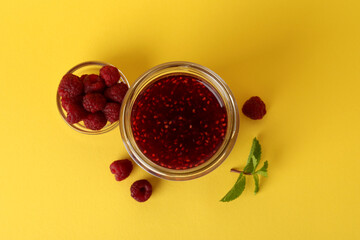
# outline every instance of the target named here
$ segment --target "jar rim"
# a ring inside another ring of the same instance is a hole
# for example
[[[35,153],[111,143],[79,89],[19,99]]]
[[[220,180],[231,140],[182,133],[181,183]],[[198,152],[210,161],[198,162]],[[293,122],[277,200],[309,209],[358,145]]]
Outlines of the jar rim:
[[[150,69],[141,75],[130,88],[124,98],[120,113],[120,132],[126,149],[133,160],[146,171],[155,176],[163,179],[179,181],[194,179],[205,175],[217,168],[228,156],[234,146],[239,130],[239,113],[236,101],[231,91],[228,86],[221,77],[211,70],[201,65],[195,63],[182,61],[177,61],[173,62],[169,62],[158,65]],[[131,123],[131,117],[132,107],[136,99],[142,90],[158,79],[171,73],[175,74],[178,73],[182,74],[187,73],[195,74],[207,83],[211,84],[222,98],[227,112],[228,125],[224,140],[217,152],[202,164],[196,167],[182,170],[169,169],[156,164],[145,156],[140,150],[137,145],[132,134]]]

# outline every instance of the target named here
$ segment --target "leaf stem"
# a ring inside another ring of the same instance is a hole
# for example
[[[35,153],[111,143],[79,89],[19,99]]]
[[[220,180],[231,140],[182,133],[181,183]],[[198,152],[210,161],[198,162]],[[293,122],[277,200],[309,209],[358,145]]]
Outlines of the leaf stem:
[[[230,172],[241,173],[243,173],[245,175],[252,175],[252,173],[246,173],[243,171],[238,170],[234,169],[231,169]]]

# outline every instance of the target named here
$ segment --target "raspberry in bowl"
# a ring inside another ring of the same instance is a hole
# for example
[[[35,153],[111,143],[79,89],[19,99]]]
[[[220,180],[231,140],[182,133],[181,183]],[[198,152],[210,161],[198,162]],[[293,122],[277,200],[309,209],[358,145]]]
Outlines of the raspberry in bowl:
[[[127,91],[130,86],[128,81],[122,72],[114,66],[102,62],[90,61],[78,64],[69,70],[63,77],[60,82],[56,96],[58,109],[61,116],[71,128],[81,133],[95,135],[105,133],[117,127],[119,122],[119,114],[122,101]],[[106,94],[107,90],[111,94]]]
[[[171,180],[190,180],[204,175],[212,171],[222,163],[231,151],[235,143],[239,127],[239,115],[236,102],[228,86],[218,75],[209,69],[198,64],[186,62],[170,62],[154,67],[139,77],[135,83],[129,90],[123,102],[120,114],[120,130],[126,149],[135,162],[148,172],[160,178]]]

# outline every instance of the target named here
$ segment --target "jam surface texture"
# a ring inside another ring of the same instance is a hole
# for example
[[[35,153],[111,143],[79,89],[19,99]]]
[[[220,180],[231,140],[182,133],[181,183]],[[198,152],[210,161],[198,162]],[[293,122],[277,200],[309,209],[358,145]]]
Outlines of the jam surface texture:
[[[227,127],[227,116],[224,104],[220,96],[212,86],[205,82],[194,76],[182,75],[169,75],[161,78],[146,87],[139,95],[135,101],[131,115],[131,125],[134,138],[139,148],[145,156],[158,165],[172,169],[186,169],[198,166],[212,157],[223,143]]]

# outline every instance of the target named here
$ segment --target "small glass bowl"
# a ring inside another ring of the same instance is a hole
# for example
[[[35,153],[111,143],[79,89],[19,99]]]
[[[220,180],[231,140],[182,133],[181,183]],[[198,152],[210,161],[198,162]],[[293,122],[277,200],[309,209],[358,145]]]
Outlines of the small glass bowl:
[[[61,98],[57,92],[56,96],[56,100],[58,109],[61,116],[68,126],[77,131],[81,133],[92,135],[96,135],[108,132],[117,127],[119,123],[119,121],[112,123],[108,122],[101,130],[92,130],[85,127],[83,120],[75,124],[70,124],[66,121],[66,117],[67,113],[63,108],[61,104]],[[99,75],[99,70],[104,66],[109,65],[114,66],[108,63],[93,61],[87,61],[89,62],[84,62],[77,65],[70,69],[66,74],[72,73],[80,77],[81,75],[86,74],[95,74]],[[119,70],[118,70],[120,74],[120,78],[119,82],[125,83],[130,89],[130,85],[124,74]]]
[[[235,143],[239,129],[239,111],[234,97],[226,83],[214,72],[209,69],[198,64],[180,61],[166,63],[156,66],[149,70],[139,77],[133,85],[128,91],[123,101],[120,113],[120,131],[125,147],[132,158],[138,165],[151,174],[157,177],[165,179],[178,181],[194,179],[203,176],[207,174],[219,166],[226,158],[230,153]],[[178,74],[193,75],[211,85],[222,99],[225,105],[228,120],[227,125],[227,129],[224,140],[222,144],[213,156],[202,164],[196,167],[183,170],[176,170],[163,167],[156,164],[145,156],[138,147],[133,135],[131,125],[131,114],[133,106],[137,98],[145,88],[162,77],[169,74],[173,75]]]

